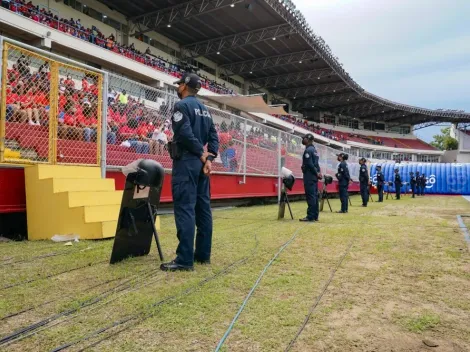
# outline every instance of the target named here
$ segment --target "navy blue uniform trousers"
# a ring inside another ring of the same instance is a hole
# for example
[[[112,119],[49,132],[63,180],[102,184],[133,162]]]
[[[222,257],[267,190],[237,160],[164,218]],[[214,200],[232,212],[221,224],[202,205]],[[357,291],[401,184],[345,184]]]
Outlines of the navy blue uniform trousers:
[[[318,220],[319,215],[318,192],[318,182],[311,180],[307,180],[306,181],[304,177],[304,188],[307,202],[308,206],[307,211],[307,218],[310,220]]]
[[[395,187],[396,199],[400,199],[401,191],[401,186],[400,186],[397,184],[395,184]]]
[[[172,192],[174,204],[174,213],[179,243],[176,252],[177,256],[175,260],[178,264],[192,266],[195,258],[199,260],[210,260],[212,240],[212,215],[210,205],[210,179],[202,173],[203,163],[196,157],[190,157],[192,158],[173,161],[172,182]],[[194,239],[197,226],[196,241],[195,251],[194,249]]]
[[[369,190],[368,183],[360,183],[360,191],[363,205],[367,205],[368,204],[369,196]]]
[[[341,211],[346,212],[348,211],[348,185],[339,185],[339,194],[341,202]]]
[[[383,202],[383,194],[384,186],[382,185],[377,185],[378,196],[378,200],[379,202]]]
[[[413,198],[415,198],[416,187],[415,185],[411,185],[412,197]]]

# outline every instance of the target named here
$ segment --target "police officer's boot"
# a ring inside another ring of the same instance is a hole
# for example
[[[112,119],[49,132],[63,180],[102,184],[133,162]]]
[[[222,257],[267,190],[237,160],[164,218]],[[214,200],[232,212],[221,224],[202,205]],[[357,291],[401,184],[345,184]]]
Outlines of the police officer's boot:
[[[173,259],[173,261],[166,263],[164,263],[160,265],[160,269],[163,271],[192,271],[194,270],[193,266],[187,266],[176,263]]]
[[[208,265],[211,264],[211,263],[210,259],[204,259],[206,260],[199,259],[195,257],[194,260],[194,262],[200,264],[204,265]]]
[[[317,220],[311,219],[309,219],[306,217],[298,220],[301,222],[314,222]]]

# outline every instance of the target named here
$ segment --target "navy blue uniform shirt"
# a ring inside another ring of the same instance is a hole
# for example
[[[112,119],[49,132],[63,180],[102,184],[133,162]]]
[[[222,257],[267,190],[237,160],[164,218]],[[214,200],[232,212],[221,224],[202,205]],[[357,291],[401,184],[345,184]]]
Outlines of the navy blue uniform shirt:
[[[376,175],[377,185],[381,186],[384,185],[385,180],[384,177],[383,173],[381,171],[377,171]]]
[[[318,175],[320,171],[320,167],[318,162],[319,160],[318,153],[313,145],[306,146],[303,156],[302,169],[303,173],[304,181],[318,181]]]
[[[360,183],[364,184],[368,184],[369,182],[369,176],[367,168],[368,167],[364,164],[363,163],[360,167],[359,179]]]
[[[338,166],[338,171],[336,175],[337,179],[338,179],[339,185],[348,185],[351,178],[350,177],[348,166],[346,162],[342,160]]]
[[[394,181],[395,185],[397,185],[401,186],[401,177],[399,173],[396,173],[395,176]]]
[[[207,151],[217,156],[219,146],[219,142],[217,133],[210,113],[204,104],[202,104],[195,96],[188,96],[175,104],[172,119],[172,126],[174,134],[173,141],[175,143],[183,149],[183,159],[195,157],[200,158],[203,154],[205,145],[207,144]]]

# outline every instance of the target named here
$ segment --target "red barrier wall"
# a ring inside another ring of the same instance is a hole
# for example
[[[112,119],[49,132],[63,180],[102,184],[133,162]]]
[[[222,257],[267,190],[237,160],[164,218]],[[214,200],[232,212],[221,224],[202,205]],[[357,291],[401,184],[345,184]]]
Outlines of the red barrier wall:
[[[239,184],[244,178],[240,176],[214,174],[211,178],[211,199],[229,199],[263,197],[277,197],[277,178],[271,177],[256,177],[250,176],[246,177],[246,184]],[[24,175],[24,168],[0,168],[0,213],[26,212],[26,201]],[[106,177],[115,179],[116,189],[121,191],[124,187],[125,177],[120,171],[108,171]],[[171,175],[166,175],[163,188],[161,202],[171,202]],[[290,194],[295,195],[304,194],[303,185],[302,180],[297,180]],[[337,183],[333,183],[327,187],[329,193],[338,193]],[[350,192],[355,192],[359,191],[359,185],[355,183],[349,187]],[[322,185],[319,183],[320,190]]]

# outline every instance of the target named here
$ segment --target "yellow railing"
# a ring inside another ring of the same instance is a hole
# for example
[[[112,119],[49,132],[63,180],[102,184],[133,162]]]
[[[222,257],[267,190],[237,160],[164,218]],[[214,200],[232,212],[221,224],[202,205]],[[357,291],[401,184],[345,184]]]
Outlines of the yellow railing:
[[[0,161],[6,163],[17,163],[26,164],[37,163],[91,165],[100,166],[103,74],[61,62],[48,57],[4,41],[2,52],[1,106],[0,111]]]

